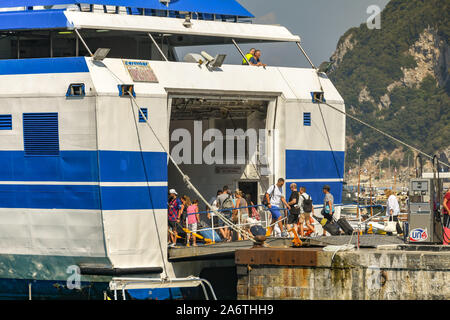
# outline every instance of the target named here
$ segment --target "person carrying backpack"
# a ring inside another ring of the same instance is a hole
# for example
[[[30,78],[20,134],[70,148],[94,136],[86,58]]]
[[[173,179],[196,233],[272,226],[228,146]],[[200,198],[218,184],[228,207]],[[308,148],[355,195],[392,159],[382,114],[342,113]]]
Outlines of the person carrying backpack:
[[[281,207],[283,203],[288,210],[292,209],[291,208],[285,199],[283,195],[282,188],[285,182],[283,178],[279,178],[277,184],[270,186],[266,193],[264,197],[263,204],[266,205],[271,213],[272,219],[272,223],[277,223],[281,232],[281,237],[287,237],[288,233],[283,230]]]
[[[311,215],[314,210],[312,198],[306,192],[306,188],[301,186],[300,191],[299,203],[300,211],[300,216],[299,220],[300,230],[300,236],[304,238],[304,224],[306,221],[306,226],[308,230],[314,230],[314,228],[311,224],[312,218],[311,220]]]
[[[234,208],[233,200],[231,194],[231,192],[228,186],[224,186],[223,189],[223,193],[217,197],[220,212],[229,220],[233,219],[232,218],[232,212]],[[227,241],[231,241],[231,231],[229,227],[224,227],[224,234]]]

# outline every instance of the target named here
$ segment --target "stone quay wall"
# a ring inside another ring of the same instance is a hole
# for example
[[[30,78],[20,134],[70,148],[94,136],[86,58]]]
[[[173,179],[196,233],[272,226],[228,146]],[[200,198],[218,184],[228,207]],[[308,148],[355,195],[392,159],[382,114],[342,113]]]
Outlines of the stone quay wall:
[[[273,249],[262,248],[236,251],[235,259],[238,277],[237,290],[238,299],[242,300],[255,299],[259,300],[270,299],[339,300],[446,300],[450,299],[450,251],[412,251],[385,249],[364,249],[336,253],[324,251],[320,249]]]

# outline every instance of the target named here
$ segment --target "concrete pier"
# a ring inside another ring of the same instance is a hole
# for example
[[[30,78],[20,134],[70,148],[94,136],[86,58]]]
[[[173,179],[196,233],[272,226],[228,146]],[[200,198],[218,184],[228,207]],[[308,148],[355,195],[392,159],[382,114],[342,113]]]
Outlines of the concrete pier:
[[[342,252],[335,252],[325,251],[321,248],[258,248],[237,250],[235,254],[235,260],[237,271],[237,299],[294,299],[317,300],[367,300],[416,299],[425,300],[450,299],[450,248],[441,246],[413,246],[393,244]]]

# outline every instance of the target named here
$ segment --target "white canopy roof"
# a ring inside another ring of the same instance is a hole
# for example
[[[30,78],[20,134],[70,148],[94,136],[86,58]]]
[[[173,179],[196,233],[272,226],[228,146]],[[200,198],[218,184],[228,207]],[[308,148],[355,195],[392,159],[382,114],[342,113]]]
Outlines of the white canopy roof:
[[[262,25],[246,23],[239,23],[216,21],[192,20],[192,26],[189,28],[183,26],[184,19],[149,16],[126,15],[89,12],[66,11],[65,15],[74,28],[85,29],[95,29],[114,30],[157,33],[210,37],[227,38],[239,40],[243,40],[247,42],[257,41],[280,42],[300,42],[300,37],[292,34],[284,26],[268,25]]]

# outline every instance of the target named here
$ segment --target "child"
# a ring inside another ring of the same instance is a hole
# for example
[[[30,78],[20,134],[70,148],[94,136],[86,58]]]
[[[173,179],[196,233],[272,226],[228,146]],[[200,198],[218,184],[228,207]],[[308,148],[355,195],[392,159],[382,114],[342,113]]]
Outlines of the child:
[[[198,211],[199,213],[198,206],[198,200],[194,200],[192,204],[188,205],[187,210],[187,226],[188,230],[192,232],[196,232],[197,230],[197,223],[200,221]],[[190,239],[191,233],[187,233],[187,246],[191,245],[190,244]],[[192,239],[193,237],[193,246],[197,246],[196,243],[196,238],[193,234]]]

